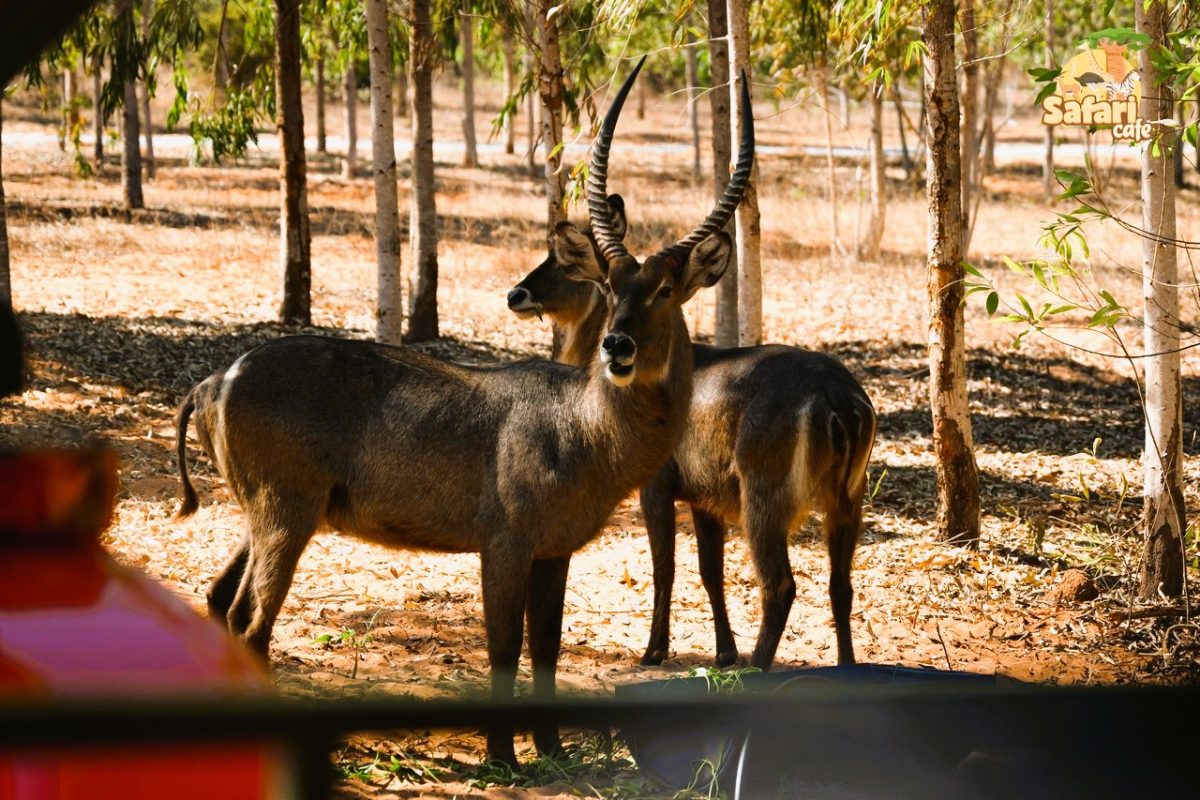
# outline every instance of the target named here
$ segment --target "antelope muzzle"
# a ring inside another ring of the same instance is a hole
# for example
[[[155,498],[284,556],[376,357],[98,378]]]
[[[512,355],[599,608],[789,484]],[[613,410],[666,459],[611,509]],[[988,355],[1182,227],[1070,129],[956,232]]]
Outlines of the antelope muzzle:
[[[619,332],[609,332],[602,341],[600,351],[600,359],[605,368],[606,377],[617,386],[625,386],[632,382],[636,367],[636,342],[629,335]]]

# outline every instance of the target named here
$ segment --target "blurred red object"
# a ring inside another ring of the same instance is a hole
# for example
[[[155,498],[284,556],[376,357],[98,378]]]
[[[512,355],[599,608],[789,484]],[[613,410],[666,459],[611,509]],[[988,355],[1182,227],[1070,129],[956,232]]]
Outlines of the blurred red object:
[[[196,615],[186,604],[140,572],[117,563],[99,544],[99,535],[112,519],[117,488],[116,460],[109,451],[40,451],[0,454],[0,700],[19,698],[128,698],[201,696],[224,700],[270,693],[270,682],[259,664],[212,622]],[[0,800],[67,800],[71,798],[273,798],[283,794],[283,759],[275,745],[251,742],[239,744],[74,748],[69,752],[41,751],[0,752]]]

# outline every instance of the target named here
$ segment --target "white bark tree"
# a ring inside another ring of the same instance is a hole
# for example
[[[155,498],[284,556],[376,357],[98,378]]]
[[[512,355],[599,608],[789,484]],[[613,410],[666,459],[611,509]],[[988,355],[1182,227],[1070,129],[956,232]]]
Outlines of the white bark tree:
[[[1054,170],[1054,144],[1055,128],[1051,126],[1045,126],[1045,142],[1043,164],[1043,191],[1045,199],[1049,200],[1057,194]],[[1044,0],[1044,18],[1045,50],[1044,63],[1046,68],[1052,68],[1054,63],[1053,49],[1055,45],[1054,38],[1055,31],[1054,20],[1054,0]]]
[[[959,127],[959,108],[954,54],[955,0],[932,0],[924,12],[924,87],[927,118],[928,267],[930,388],[938,503],[937,522],[939,536],[948,542],[972,545],[979,539],[980,511],[978,475],[974,454],[966,384],[963,303],[963,225]]]
[[[1145,540],[1139,594],[1150,600],[1160,595],[1177,596],[1183,592],[1184,537],[1186,526],[1183,487],[1183,436],[1180,361],[1180,326],[1176,246],[1176,222],[1173,151],[1176,141],[1175,130],[1164,126],[1155,131],[1162,136],[1157,149],[1145,143],[1142,148],[1143,255],[1144,373],[1146,410],[1143,525]],[[1151,45],[1139,51],[1139,71],[1142,89],[1140,116],[1151,121],[1173,117],[1171,90],[1167,85],[1159,85],[1160,75],[1151,56],[1165,45],[1170,11],[1165,0],[1140,1],[1134,4],[1137,30],[1149,36]]]
[[[377,265],[376,340],[390,344],[401,343],[403,313],[400,270],[401,266],[399,220],[392,101],[394,68],[389,33],[388,0],[366,0],[366,14],[371,92],[372,150],[374,179]]]
[[[695,41],[691,31],[692,21],[692,16],[690,10],[684,19],[685,33],[685,44],[684,49],[689,118],[689,123],[692,135],[693,151],[693,177],[700,178],[702,170],[701,143],[698,102],[699,93],[697,63],[695,48]]]
[[[516,91],[516,83],[515,68],[516,64],[515,43],[515,37],[511,31],[506,31],[504,36],[503,49],[503,74],[505,97],[512,98]],[[504,122],[505,154],[515,154],[515,113],[506,115]]]
[[[144,160],[146,180],[153,180],[156,175],[156,158],[155,160],[151,111],[150,76],[146,77],[141,83],[141,103],[145,152]],[[142,6],[141,33],[143,41],[148,41],[150,22],[153,12],[153,0],[143,0]]]
[[[563,202],[565,194],[566,176],[562,169],[563,113],[561,56],[558,30],[559,4],[554,0],[537,0],[534,11],[534,23],[538,32],[540,56],[538,62],[537,82],[541,103],[545,185],[547,200],[547,237],[559,221],[565,220],[566,216]]]
[[[475,127],[474,58],[474,36],[471,0],[463,0],[459,13],[460,38],[462,49],[463,94],[464,108],[462,121],[464,137],[464,166],[471,167],[479,166]]]
[[[708,0],[710,66],[712,89],[709,93],[712,131],[711,144],[713,157],[714,197],[718,200],[722,197],[730,178],[731,148],[736,147],[731,138],[729,78],[730,72],[729,62],[727,9],[726,0]],[[716,287],[715,330],[714,343],[719,347],[736,347],[738,343],[738,275],[736,247],[727,268]],[[737,236],[732,219],[725,229],[732,236]]]
[[[871,114],[868,144],[869,150],[869,167],[871,186],[870,213],[866,227],[857,245],[857,258],[869,260],[875,259],[878,255],[886,221],[886,178],[883,145],[883,97],[884,87],[882,79],[877,79],[868,91],[868,100]]]
[[[738,342],[740,346],[756,345],[762,343],[762,297],[760,247],[760,218],[757,200],[757,163],[755,163],[744,197],[735,214],[736,244],[738,276]],[[729,30],[729,45],[731,118],[739,122],[731,125],[731,153],[741,138],[742,101],[741,94],[742,82],[751,79],[749,22],[748,18],[749,0],[728,0],[727,19]]]
[[[352,178],[356,172],[357,160],[357,76],[354,65],[353,53],[349,53],[348,62],[343,75],[343,90],[344,134],[346,142],[345,156],[343,161],[342,174],[343,178]]]

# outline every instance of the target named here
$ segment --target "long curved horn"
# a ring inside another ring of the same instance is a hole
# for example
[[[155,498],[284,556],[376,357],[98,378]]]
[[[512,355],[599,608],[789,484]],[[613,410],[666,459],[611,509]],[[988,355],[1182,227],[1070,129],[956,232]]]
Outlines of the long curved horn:
[[[614,131],[624,102],[646,58],[644,55],[627,78],[614,99],[604,119],[596,140],[593,145],[586,193],[591,225],[597,243],[607,261],[629,254],[623,242],[616,234],[616,224],[607,201],[607,163]]]
[[[686,258],[697,245],[711,235],[723,229],[745,196],[751,174],[755,151],[754,123],[750,97],[749,83],[744,69],[741,73],[742,117],[742,128],[736,167],[721,198],[706,219],[686,237],[662,250],[660,255],[676,254]]]

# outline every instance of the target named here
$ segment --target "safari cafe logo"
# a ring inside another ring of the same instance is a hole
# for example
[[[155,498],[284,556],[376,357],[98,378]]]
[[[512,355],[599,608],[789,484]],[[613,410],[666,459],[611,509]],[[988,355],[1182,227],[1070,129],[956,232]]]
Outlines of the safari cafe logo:
[[[1124,43],[1097,33],[1079,46],[1079,51],[1063,65],[1054,82],[1043,89],[1041,101],[1043,123],[1053,126],[1111,127],[1114,139],[1139,142],[1152,138],[1152,124],[1139,115],[1141,83],[1138,73],[1129,59],[1130,49],[1139,49],[1138,35],[1131,31],[1114,31],[1110,33],[1126,33]],[[1054,73],[1046,72],[1044,77],[1051,77]]]

